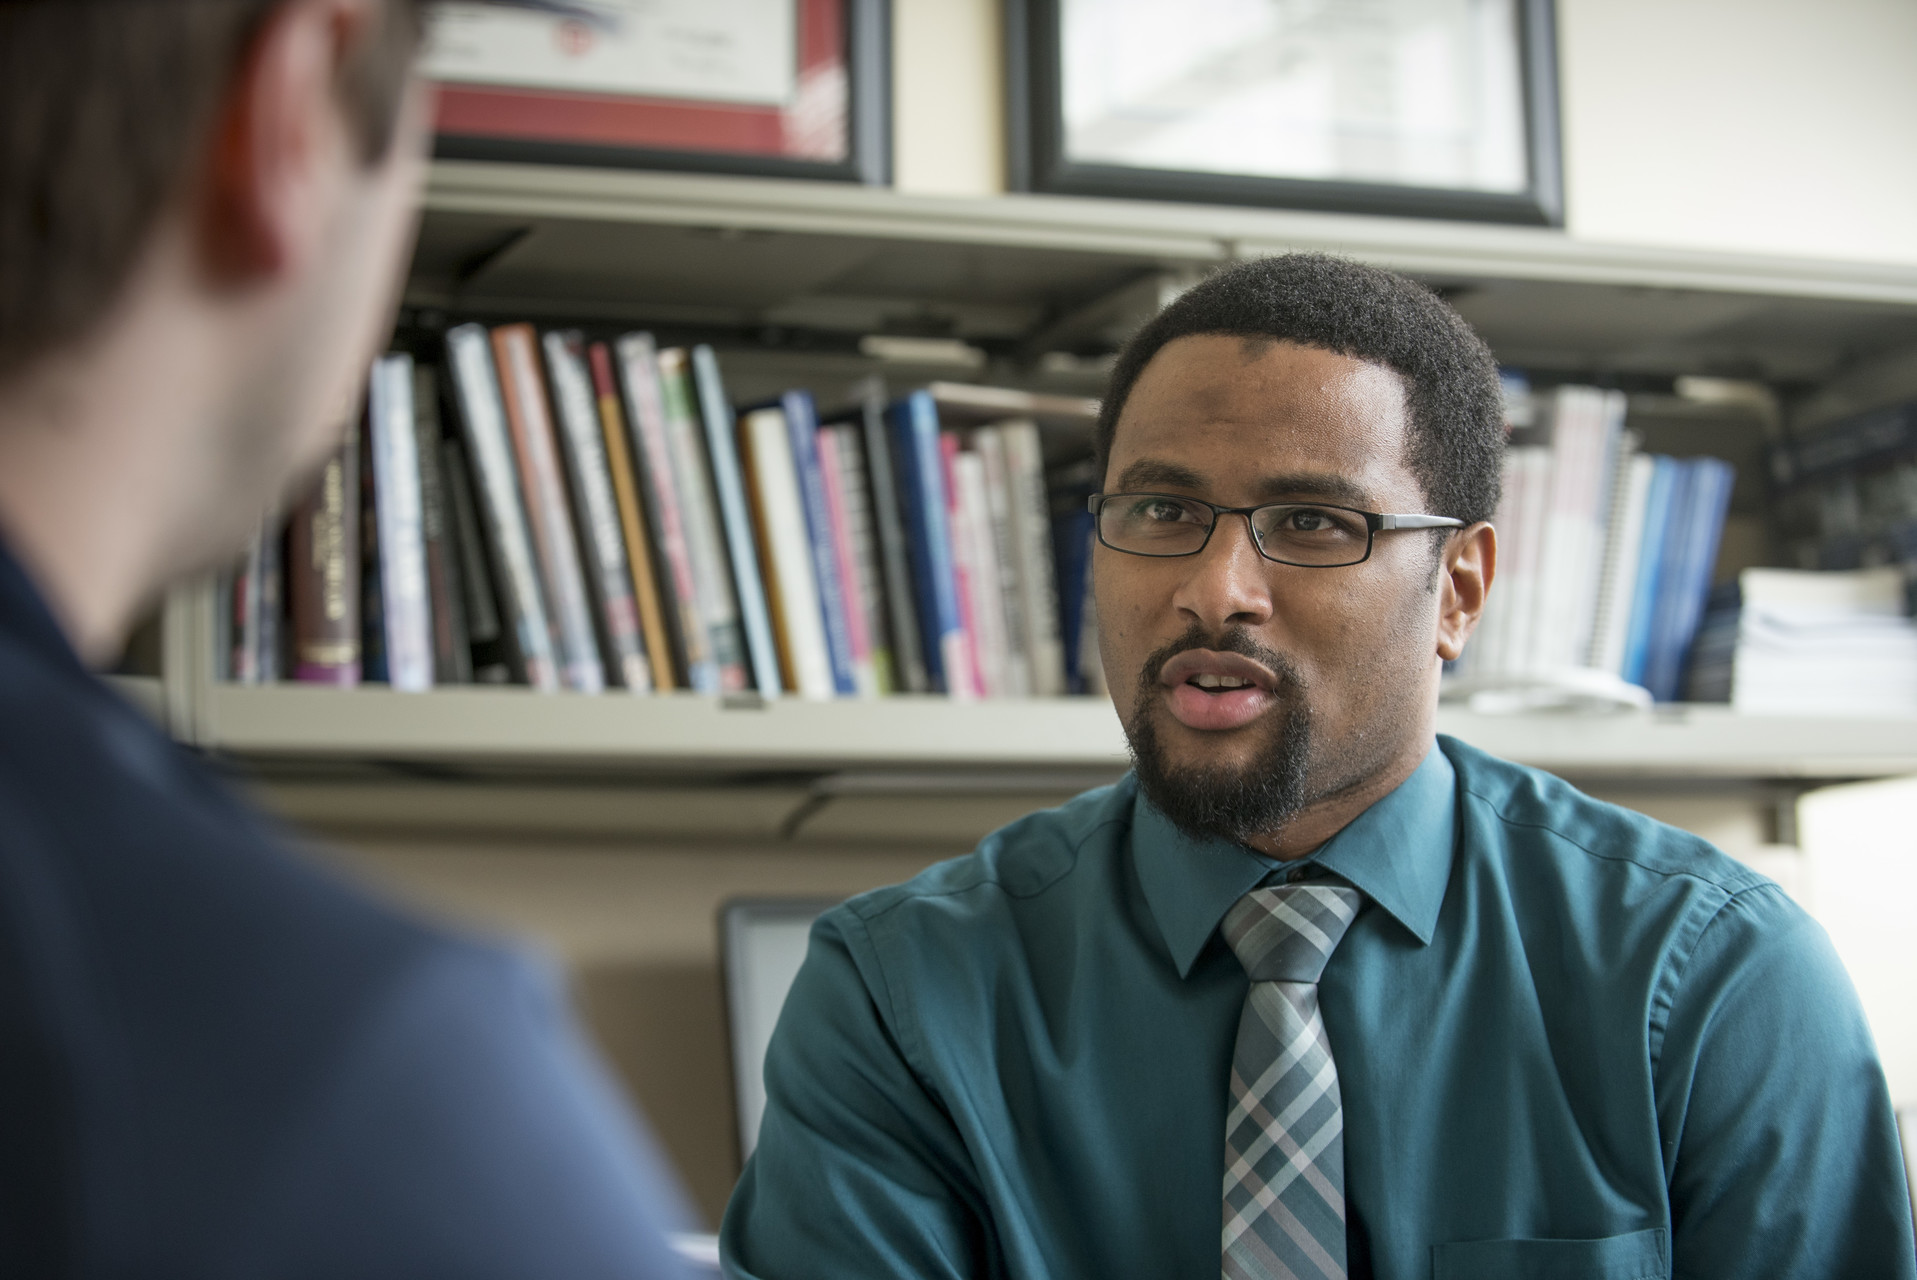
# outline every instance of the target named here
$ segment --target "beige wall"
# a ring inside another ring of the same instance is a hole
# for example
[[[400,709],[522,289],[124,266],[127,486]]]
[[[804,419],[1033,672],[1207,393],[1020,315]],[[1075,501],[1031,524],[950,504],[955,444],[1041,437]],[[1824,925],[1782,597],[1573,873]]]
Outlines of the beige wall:
[[[1901,0],[1558,0],[1568,231],[1590,240],[1917,263],[1917,2]],[[1003,188],[999,0],[895,0],[895,169],[900,190],[938,194],[990,194]]]

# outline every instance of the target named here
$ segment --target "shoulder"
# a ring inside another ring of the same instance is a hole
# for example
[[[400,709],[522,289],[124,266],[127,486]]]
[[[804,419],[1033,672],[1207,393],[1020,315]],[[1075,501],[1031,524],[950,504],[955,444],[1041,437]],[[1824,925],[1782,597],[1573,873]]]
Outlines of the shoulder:
[[[961,916],[971,912],[990,912],[1012,902],[1035,900],[1068,887],[1075,874],[1101,869],[1129,829],[1136,784],[1129,776],[1118,783],[1081,794],[1062,806],[1031,813],[988,835],[972,853],[936,864],[904,883],[875,890],[851,899],[834,913],[841,919],[871,929],[887,927],[893,917],[915,918],[930,913]]]
[[[1777,890],[1772,881],[1720,851],[1704,839],[1631,810],[1593,798],[1552,774],[1503,760],[1447,737],[1441,742],[1457,773],[1462,849],[1484,852],[1540,870],[1549,867],[1569,875],[1666,882],[1724,900],[1754,889]]]

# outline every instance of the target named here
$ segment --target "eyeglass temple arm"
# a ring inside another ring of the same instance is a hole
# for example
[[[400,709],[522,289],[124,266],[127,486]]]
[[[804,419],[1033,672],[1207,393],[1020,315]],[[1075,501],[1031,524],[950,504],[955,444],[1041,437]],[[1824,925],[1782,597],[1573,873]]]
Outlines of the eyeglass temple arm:
[[[1379,519],[1379,530],[1401,530],[1464,527],[1466,522],[1456,518],[1419,514],[1380,514]]]

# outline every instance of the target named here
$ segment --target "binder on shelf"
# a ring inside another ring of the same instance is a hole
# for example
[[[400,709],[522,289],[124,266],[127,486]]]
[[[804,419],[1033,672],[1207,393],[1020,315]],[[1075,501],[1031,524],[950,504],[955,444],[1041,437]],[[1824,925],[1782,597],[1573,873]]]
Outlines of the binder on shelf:
[[[700,612],[709,637],[721,693],[743,691],[750,681],[734,583],[721,530],[707,451],[695,413],[688,358],[684,349],[675,348],[657,352],[659,383],[668,446]]]
[[[603,342],[593,342],[587,352],[599,423],[622,531],[635,606],[650,670],[651,684],[655,690],[672,690],[677,683],[661,588],[655,568],[657,558],[625,422],[609,347]]]
[[[535,557],[488,332],[482,325],[466,324],[447,331],[446,342],[457,406],[472,469],[477,509],[502,610],[502,633],[515,674],[536,690],[551,692],[561,688],[545,594]]]
[[[422,692],[432,688],[434,643],[427,573],[414,394],[413,361],[409,355],[395,353],[374,362],[368,391],[368,445],[373,501],[370,515],[376,528],[378,592],[386,680],[395,691]]]
[[[977,696],[972,679],[972,662],[962,624],[948,520],[937,407],[929,391],[918,390],[888,408],[887,416],[897,448],[896,461],[900,483],[900,508],[910,550],[924,663],[931,688],[960,699]]]
[[[639,694],[652,689],[651,669],[640,631],[631,570],[625,553],[624,536],[594,394],[586,363],[584,338],[578,331],[548,332],[541,338],[559,420],[561,452],[571,486],[580,542],[589,568],[586,577],[596,611],[604,653],[611,659],[610,682]]]
[[[606,679],[597,645],[579,549],[557,457],[554,432],[533,327],[524,323],[498,327],[491,333],[506,413],[518,461],[533,545],[549,595],[550,618],[557,638],[561,680],[567,688],[588,693],[601,691]]]
[[[753,684],[764,696],[775,696],[784,691],[737,446],[737,420],[724,387],[716,355],[710,345],[700,344],[691,349],[692,370],[719,509]]]
[[[687,688],[712,695],[721,692],[721,676],[702,608],[679,495],[660,384],[656,346],[650,333],[638,332],[620,337],[614,346],[635,462],[642,481],[643,503],[652,520],[651,532],[661,567],[661,598]]]
[[[1681,696],[1687,656],[1700,624],[1711,581],[1734,474],[1729,464],[1714,458],[1694,458],[1680,464],[1688,475],[1669,541],[1670,553],[1660,571],[1659,599],[1644,684],[1658,701],[1675,701]]]
[[[744,468],[755,513],[770,614],[783,658],[782,682],[808,701],[832,699],[835,688],[813,558],[784,409],[770,407],[746,412],[740,426]]]

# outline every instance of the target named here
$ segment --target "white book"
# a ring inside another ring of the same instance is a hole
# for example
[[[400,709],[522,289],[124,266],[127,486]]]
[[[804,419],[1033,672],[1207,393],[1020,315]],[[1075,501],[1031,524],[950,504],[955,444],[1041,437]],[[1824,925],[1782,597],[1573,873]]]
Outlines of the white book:
[[[1554,396],[1549,495],[1541,524],[1535,583],[1534,628],[1530,648],[1531,669],[1556,669],[1581,665],[1588,645],[1590,607],[1596,593],[1595,577],[1601,550],[1598,533],[1601,494],[1606,482],[1606,411],[1604,393],[1589,387],[1561,386]]]
[[[408,354],[395,354],[376,360],[369,387],[368,423],[372,453],[375,511],[386,662],[390,687],[397,691],[424,692],[433,686],[433,647],[413,398],[413,360]]]
[[[1012,532],[1025,627],[1024,642],[1029,661],[1034,696],[1061,696],[1065,691],[1064,651],[1061,630],[1061,614],[1042,448],[1037,425],[1027,419],[1000,424],[1011,491]]]
[[[1614,484],[1615,492],[1605,565],[1602,573],[1588,665],[1621,676],[1635,586],[1643,549],[1644,521],[1655,461],[1639,451],[1639,443],[1633,436],[1620,451],[1619,478]]]
[[[1541,569],[1540,556],[1547,505],[1550,497],[1551,451],[1544,446],[1521,446],[1514,449],[1516,508],[1508,559],[1510,628],[1508,644],[1500,670],[1507,673],[1531,671],[1537,666],[1538,599],[1537,582]]]
[[[694,401],[688,352],[680,347],[656,352],[661,407],[674,487],[678,496],[684,538],[693,573],[697,611],[710,639],[722,693],[742,691],[750,680],[737,598],[719,519],[716,494]]]
[[[768,407],[745,414],[740,427],[746,454],[745,464],[762,519],[769,603],[777,626],[785,640],[797,694],[808,700],[831,700],[835,693],[819,591],[812,567],[812,552],[800,498],[799,483],[783,410]]]
[[[1027,698],[1034,692],[1021,581],[1023,567],[1018,557],[1012,517],[1013,497],[1005,444],[1001,428],[993,425],[973,432],[973,444],[983,466],[991,545],[998,577],[1005,633],[1006,654],[1004,664],[1005,696]]]
[[[965,449],[954,456],[952,464],[956,518],[951,532],[955,557],[963,571],[959,576],[967,592],[975,655],[985,697],[1006,697],[1009,690],[1007,635],[996,552],[991,531],[984,463],[977,453]]]

